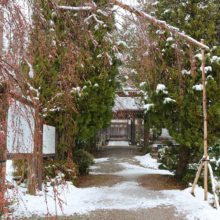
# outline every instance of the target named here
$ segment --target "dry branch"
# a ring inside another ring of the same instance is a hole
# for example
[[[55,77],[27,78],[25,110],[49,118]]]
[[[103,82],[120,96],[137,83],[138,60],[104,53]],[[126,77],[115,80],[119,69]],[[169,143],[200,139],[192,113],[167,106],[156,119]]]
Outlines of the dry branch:
[[[126,10],[132,13],[133,13],[139,17],[141,17],[147,20],[155,25],[160,27],[163,29],[167,30],[172,33],[176,35],[190,43],[198,46],[199,47],[208,51],[210,50],[210,48],[204,44],[196,40],[182,32],[179,29],[168,24],[164,21],[159,20],[146,13],[139,10],[136,7],[124,4],[116,0],[108,0],[115,5],[117,5]],[[79,7],[62,6],[58,6],[59,9],[69,10],[78,11],[83,11],[94,10],[94,7],[85,6]]]
[[[201,48],[206,50],[209,51],[209,47],[203,44],[189,36],[179,30],[179,29],[168,24],[164,21],[159,20],[137,9],[136,7],[127,5],[120,2],[116,0],[108,0],[111,2],[115,5],[117,5],[126,10],[132,13],[133,13],[139,17],[141,17],[147,20],[155,25],[159,26],[164,29],[180,37],[188,42],[196,45]]]

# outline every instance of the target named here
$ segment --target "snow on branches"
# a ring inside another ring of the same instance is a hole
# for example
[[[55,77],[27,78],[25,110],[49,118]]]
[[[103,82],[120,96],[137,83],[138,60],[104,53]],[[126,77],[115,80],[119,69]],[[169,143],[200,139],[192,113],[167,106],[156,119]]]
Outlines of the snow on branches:
[[[188,42],[196,45],[204,49],[209,50],[209,47],[199,42],[191,37],[187,35],[183,32],[179,30],[179,29],[168,24],[164,21],[159,20],[144,12],[136,8],[136,7],[124,4],[116,0],[110,0],[110,2],[123,8],[124,9],[133,13],[139,17],[141,17],[152,23],[156,26],[160,26],[161,28],[165,29],[174,34],[180,37]]]
[[[94,8],[92,7],[87,6],[77,7],[63,6],[58,6],[59,9],[69,10],[76,11],[83,11],[94,10]]]

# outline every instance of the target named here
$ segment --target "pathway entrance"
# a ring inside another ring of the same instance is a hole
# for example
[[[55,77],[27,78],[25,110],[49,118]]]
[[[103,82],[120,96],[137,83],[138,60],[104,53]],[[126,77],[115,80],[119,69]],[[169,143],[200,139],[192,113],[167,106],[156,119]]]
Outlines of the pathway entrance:
[[[114,202],[120,203],[120,197],[126,197],[131,201],[127,201],[129,207],[138,203],[145,197],[153,203],[157,200],[161,199],[162,200],[166,199],[164,195],[158,190],[169,190],[177,187],[183,189],[183,185],[178,185],[167,175],[159,174],[150,174],[151,172],[147,173],[143,167],[134,157],[143,155],[136,146],[108,146],[96,153],[95,154],[96,160],[95,158],[96,163],[91,167],[91,171],[89,175],[80,178],[80,183],[78,187],[82,188],[93,187],[109,187],[109,194],[111,194],[111,189],[118,185],[122,186],[127,184],[127,187],[122,187],[121,189],[117,189],[118,198],[112,198],[112,202],[107,197],[105,202],[109,202],[109,207],[114,206]],[[101,219],[114,220],[112,219],[122,220],[155,220],[159,219],[180,220],[185,219],[183,215],[177,213],[174,206],[168,206],[162,205],[155,207],[150,206],[145,208],[139,208],[135,210],[124,208],[126,205],[121,200],[121,208],[119,205],[118,209],[106,209],[93,211],[86,215],[75,215],[72,219],[76,220],[83,219],[90,220]],[[138,185],[138,190],[134,187]],[[153,173],[157,170],[152,169]]]
[[[144,155],[134,146],[123,146],[113,147],[109,146],[100,151],[95,154],[95,163],[91,168],[90,175],[80,176],[80,184],[76,187],[68,183],[68,189],[61,185],[57,189],[61,190],[60,198],[67,203],[62,206],[62,210],[57,206],[55,206],[53,187],[48,187],[47,199],[50,210],[51,216],[58,220],[153,220],[182,220],[187,219],[214,220],[219,219],[219,212],[212,207],[213,201],[211,195],[208,203],[201,200],[201,195],[203,198],[203,189],[196,186],[195,197],[190,194],[191,187],[184,189],[184,186],[179,185],[174,181],[170,172],[163,170],[159,170],[157,161],[148,155]],[[17,214],[21,213],[33,216],[28,219],[19,214],[21,220],[45,220],[49,218],[37,216],[45,216],[47,212],[45,205],[45,196],[40,196],[36,197],[24,195],[23,199],[28,205],[28,214],[20,209],[16,211]],[[45,206],[41,208],[39,213],[39,207]],[[57,210],[57,218],[55,217]]]

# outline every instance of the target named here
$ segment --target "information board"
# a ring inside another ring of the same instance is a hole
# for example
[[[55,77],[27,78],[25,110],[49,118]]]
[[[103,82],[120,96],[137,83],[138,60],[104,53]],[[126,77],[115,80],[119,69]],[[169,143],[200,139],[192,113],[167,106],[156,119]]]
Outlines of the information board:
[[[43,127],[43,154],[55,154],[56,151],[55,150],[56,131],[55,127],[44,124]]]
[[[7,149],[9,153],[21,153],[19,154],[33,153],[34,147],[34,127],[35,129],[34,122],[35,112],[34,108],[24,104],[19,101],[12,99],[11,98],[8,112],[7,133]]]

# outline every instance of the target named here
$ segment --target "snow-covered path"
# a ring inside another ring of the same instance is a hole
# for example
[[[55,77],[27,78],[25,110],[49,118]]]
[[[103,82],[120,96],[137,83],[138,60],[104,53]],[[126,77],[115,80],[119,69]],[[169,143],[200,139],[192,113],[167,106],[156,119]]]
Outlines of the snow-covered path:
[[[62,216],[73,216],[69,219],[82,219],[75,216],[88,216],[83,219],[116,219],[108,217],[103,214],[109,212],[118,213],[117,219],[128,219],[123,213],[130,213],[130,219],[160,219],[162,215],[167,217],[163,219],[203,219],[214,220],[219,219],[220,213],[211,207],[212,195],[209,195],[209,201],[203,201],[203,188],[196,187],[195,193],[196,197],[193,197],[190,193],[190,187],[182,191],[178,190],[169,190],[155,191],[139,185],[137,180],[139,176],[155,174],[161,174],[172,175],[169,171],[159,170],[157,162],[148,155],[142,156],[136,156],[122,157],[120,154],[120,157],[113,157],[99,158],[95,159],[96,164],[91,167],[91,175],[112,175],[112,179],[115,175],[123,177],[123,181],[111,186],[77,188],[69,183],[65,186],[59,186],[55,192],[52,186],[47,188],[48,192],[45,194],[40,192],[38,196],[34,197],[26,194],[24,188],[18,187],[19,192],[13,195],[13,191],[9,189],[9,193],[14,201],[18,201],[14,205],[14,210],[13,217],[18,216],[21,220],[25,216],[29,217],[35,215],[44,217],[48,214]],[[144,217],[139,217],[141,212],[145,213]],[[54,192],[59,196],[54,200]],[[92,218],[93,215],[98,215],[99,217]],[[149,215],[153,213],[155,213],[152,218]],[[59,200],[62,205],[62,209],[59,205]],[[148,212],[149,218],[146,215]],[[105,217],[100,217],[102,214]]]

